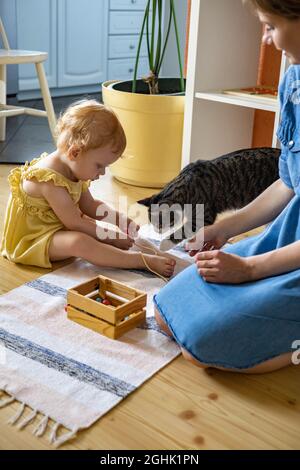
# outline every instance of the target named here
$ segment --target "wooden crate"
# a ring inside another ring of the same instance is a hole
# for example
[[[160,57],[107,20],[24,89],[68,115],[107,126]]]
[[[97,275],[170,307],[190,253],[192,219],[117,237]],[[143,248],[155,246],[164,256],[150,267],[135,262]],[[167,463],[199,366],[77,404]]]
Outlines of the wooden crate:
[[[147,294],[118,282],[102,276],[98,276],[90,280],[73,288],[68,290],[66,311],[69,319],[108,337],[112,339],[116,339],[143,322],[146,317]],[[105,305],[96,301],[98,296],[109,300],[112,305]]]

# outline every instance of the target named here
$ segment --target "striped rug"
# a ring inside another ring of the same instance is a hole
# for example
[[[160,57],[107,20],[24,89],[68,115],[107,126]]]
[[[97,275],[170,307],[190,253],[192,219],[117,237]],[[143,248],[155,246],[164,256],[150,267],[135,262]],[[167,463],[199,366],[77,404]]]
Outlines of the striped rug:
[[[155,321],[152,297],[165,283],[149,272],[129,270],[101,269],[81,260],[76,260],[71,264],[25,284],[0,297],[0,388],[3,392],[0,408],[15,400],[20,402],[18,413],[9,420],[21,429],[34,422],[33,434],[40,436],[50,429],[49,440],[57,446],[75,436],[78,430],[86,428],[91,425],[172,360],[179,354],[179,349],[175,342],[170,339],[160,331]],[[67,289],[93,277],[99,273],[148,293],[147,316],[145,324],[129,332],[118,340],[114,341],[81,326],[67,319],[65,309]],[[31,414],[24,413],[25,405],[30,406]],[[67,429],[63,434],[59,430],[60,425]]]

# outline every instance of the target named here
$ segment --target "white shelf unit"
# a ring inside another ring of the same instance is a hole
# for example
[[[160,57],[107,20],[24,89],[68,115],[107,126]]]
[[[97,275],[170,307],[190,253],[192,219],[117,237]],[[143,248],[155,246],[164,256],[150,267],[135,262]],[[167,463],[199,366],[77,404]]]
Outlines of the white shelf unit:
[[[278,107],[278,103],[277,99],[267,99],[261,98],[255,99],[255,97],[249,97],[248,95],[243,97],[239,96],[234,96],[224,93],[220,90],[221,91],[209,92],[200,92],[195,94],[196,98],[209,101],[212,101],[250,108],[255,109],[265,110],[266,111],[277,112]]]
[[[277,146],[276,132],[279,120],[279,100],[266,99],[248,96],[244,97],[225,94],[221,90],[254,86],[257,81],[262,35],[262,25],[252,11],[239,0],[192,0],[188,60],[186,100],[182,160],[182,167],[198,159],[212,159],[235,150],[252,147],[252,140],[255,110],[259,109],[274,112],[276,116],[273,137],[273,146]],[[280,75],[281,79],[287,67],[287,60],[283,54]]]

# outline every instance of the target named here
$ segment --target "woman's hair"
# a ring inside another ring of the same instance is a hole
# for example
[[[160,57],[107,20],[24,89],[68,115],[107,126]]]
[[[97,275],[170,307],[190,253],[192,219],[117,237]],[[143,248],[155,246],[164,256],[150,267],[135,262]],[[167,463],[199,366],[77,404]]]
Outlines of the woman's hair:
[[[279,16],[284,17],[291,20],[300,19],[300,0],[242,0],[246,3],[250,3],[256,9],[258,9],[264,12],[273,14]]]
[[[74,103],[67,108],[60,116],[56,127],[57,147],[63,151],[67,151],[72,146],[77,146],[82,151],[86,151],[92,149],[104,147],[110,145],[114,153],[121,155],[126,147],[126,137],[121,124],[114,112],[95,100],[90,100],[86,99]]]

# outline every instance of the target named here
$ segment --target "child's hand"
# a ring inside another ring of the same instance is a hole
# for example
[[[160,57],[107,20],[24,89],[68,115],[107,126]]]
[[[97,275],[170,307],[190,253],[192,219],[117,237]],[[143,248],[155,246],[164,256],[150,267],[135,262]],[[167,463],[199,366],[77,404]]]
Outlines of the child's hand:
[[[131,238],[135,239],[138,235],[138,231],[140,230],[140,226],[133,221],[132,219],[128,218],[127,221],[127,233]]]
[[[222,247],[228,240],[228,236],[220,226],[217,223],[212,225],[206,226],[200,229],[194,238],[188,241],[185,246],[185,250],[189,252],[190,256],[193,256],[200,251],[207,251],[211,249],[218,249]]]
[[[236,255],[225,253],[218,250],[209,251],[198,253],[196,256],[196,263],[198,271],[205,281],[212,283],[224,283],[237,284],[252,281],[252,269],[248,258],[243,258]]]
[[[127,236],[127,238],[117,238],[113,240],[110,240],[110,244],[122,250],[126,250],[127,251],[133,246],[134,242],[134,241],[131,237]]]
[[[118,225],[122,232],[127,234],[127,235],[133,239],[137,237],[140,226],[133,221],[133,220],[129,218],[125,215],[120,213],[118,213]]]

